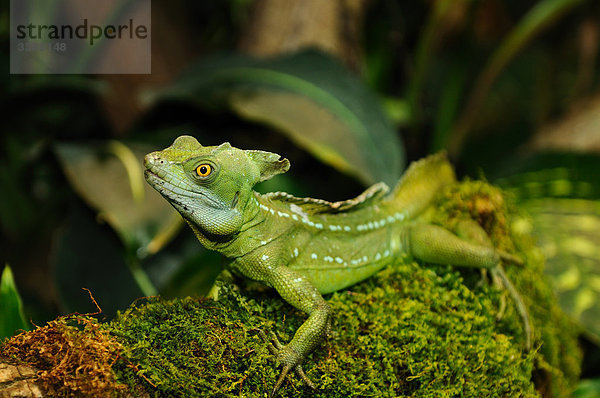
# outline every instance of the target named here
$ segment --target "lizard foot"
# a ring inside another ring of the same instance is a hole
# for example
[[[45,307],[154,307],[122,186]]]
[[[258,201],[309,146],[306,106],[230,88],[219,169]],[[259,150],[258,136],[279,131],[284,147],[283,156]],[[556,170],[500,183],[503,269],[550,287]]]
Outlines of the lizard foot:
[[[259,329],[255,329],[261,337],[267,344],[269,351],[276,356],[278,362],[283,364],[283,368],[281,373],[269,397],[271,398],[275,397],[278,390],[282,384],[289,372],[293,369],[298,376],[312,389],[316,391],[316,387],[312,381],[305,374],[300,364],[301,358],[289,348],[280,343],[274,332],[270,332],[271,337],[269,338],[263,330]]]
[[[500,300],[499,307],[498,311],[496,315],[496,320],[500,321],[503,317],[506,309],[506,296],[503,281],[499,275],[499,273],[491,269],[488,276],[488,269],[484,268],[481,271],[481,280],[477,283],[477,287],[481,287],[485,283],[491,283],[494,288],[498,290],[503,292],[499,299]]]
[[[507,304],[506,303],[506,289],[503,289],[504,285],[503,281],[499,275],[500,274],[492,269],[490,273],[493,281],[493,286],[497,289],[503,292],[499,300],[500,300],[499,307],[498,311],[495,318],[499,321],[503,318],[505,313]],[[522,300],[521,299],[519,294],[518,300]]]
[[[520,266],[523,266],[524,264],[523,260],[507,252],[500,250],[496,250],[497,253],[501,260]]]
[[[526,342],[525,345],[528,352],[532,346],[532,337],[533,333],[528,311],[520,295],[510,280],[504,272],[501,266],[498,265],[490,270],[495,281],[500,281],[503,286],[505,287],[516,306],[517,311],[521,317],[523,322]],[[502,308],[502,312],[504,312],[504,308]]]

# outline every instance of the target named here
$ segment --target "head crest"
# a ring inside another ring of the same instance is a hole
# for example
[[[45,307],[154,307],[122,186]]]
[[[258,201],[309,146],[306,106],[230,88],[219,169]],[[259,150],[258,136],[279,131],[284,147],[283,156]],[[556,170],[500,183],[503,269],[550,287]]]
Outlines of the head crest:
[[[260,181],[264,181],[269,179],[278,174],[284,173],[289,170],[290,164],[288,160],[277,154],[269,152],[256,150],[246,150],[245,152],[249,159],[251,159],[257,166],[260,172]]]
[[[193,137],[188,135],[183,135],[178,137],[177,137],[171,146],[173,149],[186,150],[195,150],[203,146]]]

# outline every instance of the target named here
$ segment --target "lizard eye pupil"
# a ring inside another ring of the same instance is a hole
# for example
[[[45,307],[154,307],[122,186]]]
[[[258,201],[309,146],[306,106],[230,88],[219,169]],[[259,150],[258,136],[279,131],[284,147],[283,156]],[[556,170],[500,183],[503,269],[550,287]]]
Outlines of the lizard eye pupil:
[[[201,177],[205,177],[209,175],[212,171],[212,167],[208,164],[200,164],[196,169],[196,173]]]

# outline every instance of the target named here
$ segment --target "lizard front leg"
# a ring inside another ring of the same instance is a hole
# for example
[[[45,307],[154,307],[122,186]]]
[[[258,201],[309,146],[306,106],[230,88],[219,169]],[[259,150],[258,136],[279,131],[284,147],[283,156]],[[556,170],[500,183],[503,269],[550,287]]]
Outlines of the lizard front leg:
[[[275,395],[290,370],[294,370],[308,385],[314,388],[313,383],[307,378],[302,369],[301,365],[307,355],[321,343],[329,331],[330,325],[331,310],[329,306],[317,290],[305,276],[285,266],[278,266],[266,275],[264,282],[276,289],[279,294],[285,301],[309,315],[308,319],[299,327],[290,343],[282,346],[275,337],[275,345],[270,344],[271,351],[277,356],[277,360],[283,365],[283,369],[270,396]]]

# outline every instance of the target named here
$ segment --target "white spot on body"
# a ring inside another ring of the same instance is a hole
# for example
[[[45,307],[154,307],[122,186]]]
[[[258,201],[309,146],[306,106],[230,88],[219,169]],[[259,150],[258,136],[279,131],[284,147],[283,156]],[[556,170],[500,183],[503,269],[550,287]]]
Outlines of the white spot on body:
[[[340,264],[342,264],[344,262],[342,258],[338,257],[335,257],[335,261]]]
[[[261,258],[261,260],[265,261],[269,259],[269,256],[267,254],[263,254]]]
[[[396,220],[402,221],[404,218],[405,217],[404,213],[397,212],[394,216]]]
[[[317,259],[318,257],[316,253],[312,253],[311,256],[312,259]]]
[[[300,217],[305,218],[306,216],[306,215],[299,206],[295,204],[291,204],[290,206],[290,210],[294,213],[298,214]]]

